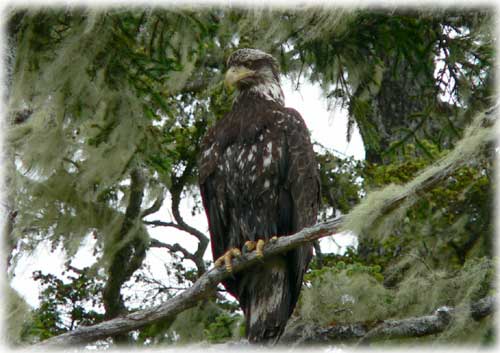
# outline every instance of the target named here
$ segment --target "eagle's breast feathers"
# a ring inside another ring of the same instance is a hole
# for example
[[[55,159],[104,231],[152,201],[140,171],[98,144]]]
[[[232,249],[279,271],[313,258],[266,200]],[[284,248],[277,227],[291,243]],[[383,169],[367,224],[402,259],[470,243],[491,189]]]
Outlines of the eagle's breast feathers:
[[[246,240],[254,240],[258,237],[268,238],[273,235],[289,234],[315,223],[319,205],[319,183],[316,161],[307,128],[300,114],[294,109],[284,107],[269,101],[255,105],[250,102],[237,104],[233,110],[209,130],[203,142],[199,163],[202,191],[207,192],[212,196],[209,203],[205,205],[210,223],[210,218],[218,220],[226,237],[218,244],[211,242],[215,257],[220,256],[230,246],[241,247]],[[214,233],[211,226],[212,237],[217,238],[222,235]]]

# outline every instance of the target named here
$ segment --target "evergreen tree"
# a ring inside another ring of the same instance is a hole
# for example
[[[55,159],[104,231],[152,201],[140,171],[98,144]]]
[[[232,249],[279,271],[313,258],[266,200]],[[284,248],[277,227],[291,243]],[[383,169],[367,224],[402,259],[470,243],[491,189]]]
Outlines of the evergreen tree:
[[[323,148],[318,152],[323,188],[323,219],[339,211],[345,214],[378,187],[409,182],[424,168],[435,165],[453,149],[476,114],[492,105],[494,48],[491,10],[407,11],[304,7],[300,9],[162,8],[97,10],[89,9],[11,9],[7,29],[7,133],[4,148],[8,258],[11,274],[19,258],[31,253],[41,242],[64,248],[73,277],[62,280],[37,271],[36,278],[44,286],[40,305],[19,329],[11,330],[11,342],[32,342],[135,310],[126,290],[132,281],[162,293],[161,299],[172,297],[178,290],[164,286],[147,273],[146,258],[153,249],[164,249],[174,259],[167,273],[181,288],[191,285],[209,266],[203,259],[209,243],[208,236],[185,221],[179,204],[187,195],[195,199],[194,214],[202,211],[196,188],[198,145],[207,128],[231,107],[231,95],[221,85],[226,56],[239,47],[257,47],[276,56],[285,74],[299,84],[303,78],[321,85],[328,102],[348,108],[350,121],[347,136],[357,124],[366,150],[366,162],[346,160]],[[326,254],[311,267],[301,300],[287,333],[296,340],[315,341],[315,327],[326,327],[333,322],[354,323],[426,315],[442,305],[464,308],[493,293],[492,214],[492,150],[484,149],[464,167],[413,202],[376,217],[371,229],[358,228],[359,246],[342,255]],[[220,295],[203,305],[141,330],[138,334],[113,337],[115,342],[129,341],[145,345],[200,341],[220,342],[242,337],[240,316],[234,303]],[[409,339],[403,343],[446,342],[490,343],[493,338],[492,317],[477,322],[466,309],[445,331],[434,337]],[[194,253],[178,244],[150,237],[150,227],[178,228],[198,242]],[[93,236],[97,261],[90,269],[75,269],[70,263],[85,238]],[[147,220],[164,205],[169,209],[173,219]],[[141,308],[157,297],[152,295],[142,299]],[[13,299],[12,311],[25,307]],[[183,259],[191,263],[193,270],[182,265]],[[297,326],[303,330],[297,339]]]

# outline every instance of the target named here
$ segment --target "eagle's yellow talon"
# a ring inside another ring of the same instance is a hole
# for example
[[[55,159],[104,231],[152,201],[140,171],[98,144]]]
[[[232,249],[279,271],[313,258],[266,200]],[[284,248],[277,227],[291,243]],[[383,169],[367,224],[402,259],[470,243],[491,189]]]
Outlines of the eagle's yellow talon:
[[[270,240],[271,243],[275,243],[278,239],[278,236],[272,236]]]
[[[261,239],[260,238],[257,242],[256,247],[256,254],[258,258],[262,258],[263,256],[263,250],[265,243],[265,241]]]
[[[225,267],[227,272],[232,272],[232,265],[231,260],[232,254],[232,250],[230,250],[224,255],[224,259]]]
[[[224,264],[226,269],[228,272],[232,272],[232,259],[235,257],[239,257],[241,256],[241,252],[240,250],[236,248],[232,248],[225,253],[214,262],[214,266],[216,267],[220,267]]]
[[[249,240],[245,242],[244,247],[248,252],[250,252],[254,250],[256,246],[256,242],[254,241]]]
[[[214,265],[215,267],[219,267],[222,266],[223,262],[224,264],[224,256],[219,257],[215,262]]]

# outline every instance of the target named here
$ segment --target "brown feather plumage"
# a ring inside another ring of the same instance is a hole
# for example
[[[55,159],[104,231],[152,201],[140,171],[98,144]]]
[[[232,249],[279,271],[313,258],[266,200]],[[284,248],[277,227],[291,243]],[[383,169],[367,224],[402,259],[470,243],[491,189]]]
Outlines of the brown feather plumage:
[[[233,247],[241,248],[247,240],[268,239],[275,235],[284,236],[294,233],[316,222],[320,199],[318,168],[307,128],[299,113],[293,109],[285,107],[279,102],[268,99],[254,91],[243,90],[235,102],[231,111],[208,131],[202,143],[199,162],[201,195],[209,223],[213,256],[217,258]],[[243,272],[224,282],[225,288],[239,301],[246,318],[248,339],[252,342],[277,342],[297,302],[304,274],[312,255],[312,246],[304,246],[270,260],[255,268]]]

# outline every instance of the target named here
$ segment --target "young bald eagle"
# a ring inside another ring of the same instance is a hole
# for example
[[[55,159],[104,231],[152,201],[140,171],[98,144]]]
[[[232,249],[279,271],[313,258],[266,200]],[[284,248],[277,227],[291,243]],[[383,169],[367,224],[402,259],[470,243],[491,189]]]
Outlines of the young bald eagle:
[[[231,110],[208,131],[202,143],[199,165],[201,195],[208,219],[213,256],[217,266],[225,262],[227,270],[231,272],[231,258],[239,255],[240,249],[250,251],[256,248],[257,256],[262,256],[264,244],[275,236],[285,236],[296,232],[316,222],[320,198],[319,181],[316,160],[305,123],[297,111],[284,106],[284,96],[281,88],[277,61],[270,55],[256,49],[239,49],[228,58],[225,85],[236,86],[238,93]],[[239,302],[245,316],[247,336],[250,342],[276,343],[281,335],[298,299],[304,275],[312,255],[312,248],[308,244],[235,275],[223,283],[226,288]]]

